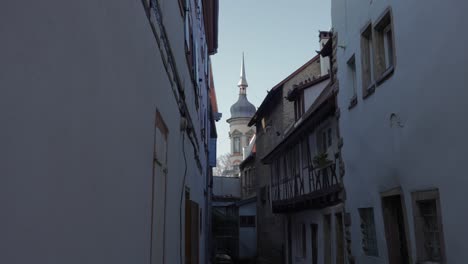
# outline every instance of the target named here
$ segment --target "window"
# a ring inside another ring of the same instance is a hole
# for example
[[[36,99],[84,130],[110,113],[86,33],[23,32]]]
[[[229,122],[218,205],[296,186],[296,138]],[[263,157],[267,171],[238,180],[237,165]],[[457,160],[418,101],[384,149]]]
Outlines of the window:
[[[351,108],[357,104],[357,88],[356,69],[355,56],[353,55],[346,65],[348,65],[348,69],[349,83],[351,91],[351,95],[349,108]]]
[[[445,257],[441,216],[439,196],[438,190],[433,190],[431,191],[415,192],[412,194],[413,202],[413,208],[416,237],[416,244],[418,261],[423,262],[446,263]]]
[[[377,23],[375,27],[375,55],[376,57],[375,64],[376,62],[375,77],[379,83],[382,81],[392,72],[394,64],[394,46],[392,24],[392,19],[390,10],[387,10]]]
[[[374,218],[374,213],[373,208],[359,208],[359,213],[361,221],[362,244],[362,248],[364,253],[369,256],[378,256],[378,248],[376,234]]]
[[[254,227],[256,226],[255,221],[255,216],[240,216],[240,227]]]
[[[233,138],[233,153],[237,154],[241,152],[241,150],[240,152],[241,146],[240,137],[237,136]]]
[[[302,148],[301,150],[302,164],[302,168],[308,168],[311,161],[310,156],[309,141],[308,143],[309,138],[307,137],[303,139],[301,143]]]
[[[331,127],[327,127],[319,131],[318,136],[318,142],[319,152],[322,153],[326,153],[330,147],[331,147],[333,142],[332,135],[332,131]]]
[[[299,94],[294,102],[295,120],[295,121],[299,120],[304,113],[305,109],[304,111],[304,90],[300,90],[302,91],[299,91]]]
[[[373,66],[374,56],[373,44],[372,33],[372,28],[370,23],[364,30],[361,35],[361,53],[362,75],[362,82],[363,96],[364,98],[373,92],[374,86],[374,64]]]

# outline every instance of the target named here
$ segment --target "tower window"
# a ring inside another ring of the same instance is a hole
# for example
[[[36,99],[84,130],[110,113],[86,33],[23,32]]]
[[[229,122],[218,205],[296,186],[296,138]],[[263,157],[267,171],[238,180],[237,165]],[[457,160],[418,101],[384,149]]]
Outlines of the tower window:
[[[233,153],[238,154],[236,153],[240,153],[241,146],[240,137],[234,137],[233,140]]]

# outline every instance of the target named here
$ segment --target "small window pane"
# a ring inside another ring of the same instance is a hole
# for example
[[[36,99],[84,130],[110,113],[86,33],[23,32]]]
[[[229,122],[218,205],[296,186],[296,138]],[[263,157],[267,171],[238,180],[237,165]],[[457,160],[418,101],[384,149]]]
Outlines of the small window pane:
[[[439,232],[437,217],[436,200],[426,200],[424,201],[419,201],[418,204],[421,216],[423,220],[424,246],[425,247],[428,260],[435,261],[441,261],[441,254],[440,249],[441,249]]]
[[[390,25],[384,30],[384,41],[385,53],[385,57],[386,67],[387,69],[393,66],[393,40],[392,31]]]
[[[233,147],[233,152],[236,153],[240,153],[240,138],[238,137],[234,137],[233,142],[234,146]]]
[[[356,69],[356,65],[354,56],[350,59],[348,63],[348,67],[350,82],[352,93],[352,97],[355,97],[357,93],[357,88]]]
[[[378,248],[376,234],[374,218],[374,213],[373,208],[359,208],[359,212],[361,220],[362,244],[362,248],[365,254],[369,256],[378,256]]]
[[[328,142],[328,147],[331,147],[332,143],[332,131],[330,127],[327,131],[327,136],[328,140],[327,138]]]

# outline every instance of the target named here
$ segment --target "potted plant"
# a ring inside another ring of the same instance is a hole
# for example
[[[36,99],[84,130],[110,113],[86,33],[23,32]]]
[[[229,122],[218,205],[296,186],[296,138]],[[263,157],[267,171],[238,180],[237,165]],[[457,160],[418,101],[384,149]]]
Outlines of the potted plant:
[[[328,154],[324,152],[318,154],[314,157],[313,161],[316,167],[321,168],[323,168],[330,164],[332,161],[328,159]]]

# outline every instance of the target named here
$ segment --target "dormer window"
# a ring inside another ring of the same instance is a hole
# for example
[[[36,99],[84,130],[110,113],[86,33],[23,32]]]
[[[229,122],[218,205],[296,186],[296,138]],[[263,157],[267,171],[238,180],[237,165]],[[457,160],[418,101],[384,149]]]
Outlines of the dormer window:
[[[304,104],[304,90],[299,90],[298,93],[294,102],[295,121],[298,121],[304,113],[305,109]]]
[[[294,111],[295,121],[298,121],[304,113],[305,112],[304,101],[304,90],[296,86],[293,89],[288,92],[286,99],[289,101],[294,102]]]

